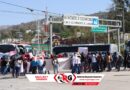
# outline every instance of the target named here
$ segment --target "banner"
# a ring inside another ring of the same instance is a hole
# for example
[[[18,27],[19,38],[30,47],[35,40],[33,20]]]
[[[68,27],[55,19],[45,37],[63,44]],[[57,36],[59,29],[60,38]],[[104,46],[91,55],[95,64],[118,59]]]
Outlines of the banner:
[[[26,76],[30,82],[53,82],[62,83],[66,83],[74,85],[95,85],[93,86],[98,85],[99,85],[104,76],[103,74],[79,74],[65,73],[61,73],[57,74],[27,74]]]

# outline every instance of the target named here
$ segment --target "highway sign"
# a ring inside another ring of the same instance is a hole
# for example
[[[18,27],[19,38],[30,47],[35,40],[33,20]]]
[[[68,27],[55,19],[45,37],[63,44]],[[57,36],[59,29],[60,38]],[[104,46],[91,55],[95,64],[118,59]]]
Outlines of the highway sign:
[[[62,23],[63,21],[63,17],[59,16],[51,16],[51,18],[49,18],[49,21],[52,23]]]
[[[91,28],[91,32],[100,33],[106,33],[107,31],[107,26],[101,26],[97,27],[93,27]]]
[[[99,25],[99,18],[95,16],[88,16],[74,15],[64,15],[63,18],[63,23],[64,25],[73,26],[80,26],[93,27],[98,27]]]

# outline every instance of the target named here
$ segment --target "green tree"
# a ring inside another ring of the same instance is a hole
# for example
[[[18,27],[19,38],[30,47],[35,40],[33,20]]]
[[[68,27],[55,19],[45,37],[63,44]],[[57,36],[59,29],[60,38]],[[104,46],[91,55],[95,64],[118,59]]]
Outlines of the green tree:
[[[110,9],[108,14],[108,18],[113,19],[115,19],[123,21],[123,14],[124,16],[125,30],[125,32],[130,32],[129,28],[130,22],[130,18],[129,20],[130,14],[130,0],[112,0],[113,3]],[[122,28],[121,30],[123,30]]]

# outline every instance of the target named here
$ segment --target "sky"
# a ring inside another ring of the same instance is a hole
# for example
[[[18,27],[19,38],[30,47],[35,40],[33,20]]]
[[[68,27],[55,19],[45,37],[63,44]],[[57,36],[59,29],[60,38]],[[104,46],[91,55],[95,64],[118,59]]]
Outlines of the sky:
[[[41,10],[45,11],[46,9],[47,8],[49,12],[51,12],[59,14],[90,14],[101,11],[107,11],[111,5],[112,4],[111,0],[0,0],[0,26],[3,25],[16,25],[22,23],[28,22],[30,21],[39,19],[44,18],[44,13],[35,11],[34,12],[30,12],[30,11],[24,8],[17,7],[2,3],[1,2],[1,1],[18,5],[25,7]],[[30,13],[32,14],[26,14],[10,13],[4,11],[25,12]],[[31,15],[35,13],[37,13],[37,15]]]

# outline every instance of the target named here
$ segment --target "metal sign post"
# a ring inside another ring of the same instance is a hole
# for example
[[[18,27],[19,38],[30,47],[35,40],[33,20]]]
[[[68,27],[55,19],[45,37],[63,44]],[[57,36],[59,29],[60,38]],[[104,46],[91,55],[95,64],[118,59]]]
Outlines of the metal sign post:
[[[50,24],[50,51],[51,55],[53,53],[52,50],[52,31],[53,25],[51,24],[56,23],[60,23],[62,24],[63,22],[63,25],[72,26],[78,26],[91,27],[106,26],[108,29],[107,34],[108,32],[108,43],[110,43],[110,32],[117,31],[118,31],[118,48],[120,53],[120,29],[122,26],[122,22],[119,20],[102,19],[97,18],[99,17],[92,16],[88,16],[74,15],[65,15],[67,16],[63,15],[65,16],[51,16],[49,20]],[[109,28],[115,28],[113,29],[109,30],[111,29]],[[95,40],[93,41],[96,42]],[[95,36],[93,37],[95,38]],[[105,30],[104,31],[105,33]]]
[[[96,42],[96,33],[94,31],[94,45]]]
[[[52,45],[53,39],[52,41],[53,34],[52,33],[53,25],[51,21],[50,23],[50,40],[49,38],[50,42],[50,54],[52,55],[53,54],[52,47],[53,47]],[[50,20],[52,20],[52,17],[50,17]]]
[[[108,29],[108,44],[110,44],[110,37],[109,26]]]
[[[118,48],[120,54],[120,28],[118,28]]]

